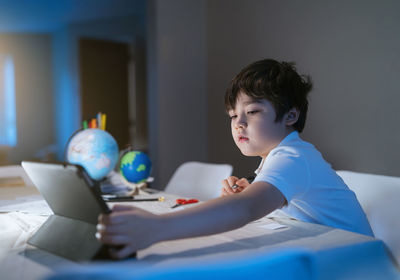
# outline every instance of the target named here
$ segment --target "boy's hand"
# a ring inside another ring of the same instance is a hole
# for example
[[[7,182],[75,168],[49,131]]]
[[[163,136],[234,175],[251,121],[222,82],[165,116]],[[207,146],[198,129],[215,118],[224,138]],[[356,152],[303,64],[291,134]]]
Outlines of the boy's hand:
[[[242,192],[249,184],[250,186],[250,184],[246,178],[242,178],[240,179],[234,176],[231,176],[226,179],[222,181],[222,183],[223,187],[221,191],[221,196],[224,196]],[[235,184],[237,187],[236,189],[232,188]]]
[[[100,242],[113,246],[117,245],[123,247],[120,249],[110,248],[110,257],[118,259],[126,257],[134,253],[138,250],[146,248],[157,241],[156,234],[161,230],[156,228],[159,223],[158,222],[159,216],[136,207],[120,205],[115,205],[112,209],[112,213],[99,215],[96,237]]]

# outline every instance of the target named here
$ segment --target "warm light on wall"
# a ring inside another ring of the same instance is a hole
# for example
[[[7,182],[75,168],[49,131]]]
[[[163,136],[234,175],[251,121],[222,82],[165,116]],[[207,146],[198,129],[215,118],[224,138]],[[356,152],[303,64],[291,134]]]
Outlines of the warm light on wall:
[[[16,112],[15,91],[14,67],[14,63],[11,55],[0,55],[0,145],[12,146],[16,146],[17,142]]]

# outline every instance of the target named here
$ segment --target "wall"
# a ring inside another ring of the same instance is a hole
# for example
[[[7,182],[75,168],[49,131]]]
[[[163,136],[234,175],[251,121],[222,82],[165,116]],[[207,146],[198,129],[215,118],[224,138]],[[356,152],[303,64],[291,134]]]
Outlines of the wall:
[[[208,137],[209,149],[208,160],[213,161],[227,161],[235,166],[235,173],[243,176],[251,172],[257,167],[259,159],[245,159],[235,147],[230,135],[229,123],[224,114],[223,95],[227,84],[240,69],[249,63],[262,58],[271,58],[297,62],[299,72],[312,75],[314,82],[314,89],[311,94],[309,114],[306,129],[301,137],[315,144],[325,157],[335,168],[400,176],[398,161],[400,157],[400,133],[397,128],[399,119],[397,112],[400,99],[398,81],[400,70],[400,16],[400,2],[393,0],[377,1],[259,1],[222,0],[208,2],[208,98],[209,122]]]
[[[296,62],[299,73],[312,75],[314,87],[310,97],[310,108],[306,128],[302,136],[306,140],[312,142],[335,168],[400,176],[397,162],[400,157],[400,150],[396,147],[400,141],[400,133],[397,129],[397,105],[400,101],[397,83],[400,64],[400,16],[400,2],[393,0],[379,1],[324,1],[310,0],[306,1],[226,0],[183,1],[179,0],[163,1],[149,1],[148,68],[150,149],[155,167],[154,175],[163,187],[180,163],[191,160],[202,160],[212,162],[224,162],[232,164],[236,175],[243,176],[251,174],[258,165],[260,159],[243,157],[231,139],[229,121],[225,112],[223,97],[229,81],[246,65],[256,60],[267,58]]]
[[[206,67],[207,63],[206,48],[206,1],[171,0],[173,1],[149,1],[148,10],[148,51],[147,62],[148,60],[149,147],[150,155],[153,161],[153,175],[156,180],[155,187],[163,188],[176,168],[183,162],[191,160],[207,161],[207,122]]]
[[[8,161],[15,164],[19,163],[23,160],[34,159],[40,155],[36,153],[42,149],[42,152],[54,142],[53,115],[53,93],[51,54],[52,50],[51,45],[51,36],[44,34],[0,34],[0,52],[5,53],[9,53],[13,56],[15,69],[15,82],[17,125],[17,146],[9,150]]]
[[[315,0],[304,1],[224,0],[215,1],[151,0],[149,4],[147,44],[149,103],[149,120],[150,152],[154,165],[154,174],[161,188],[167,183],[174,170],[184,161],[193,160],[216,162],[227,162],[235,166],[235,174],[242,176],[252,172],[258,164],[258,158],[243,158],[230,137],[229,123],[224,111],[223,96],[228,82],[242,67],[255,60],[267,57],[297,62],[299,71],[313,76],[315,88],[311,94],[309,118],[303,137],[316,145],[335,168],[400,176],[398,168],[400,133],[397,129],[397,105],[399,101],[397,79],[400,68],[400,31],[400,2],[392,0],[378,2],[370,0],[324,2]],[[10,160],[14,162],[33,157],[36,151],[55,142],[54,128],[67,127],[66,138],[80,123],[79,114],[72,114],[79,105],[75,40],[77,35],[112,36],[125,40],[136,30],[144,30],[145,26],[127,19],[111,20],[83,23],[57,31],[52,42],[50,35],[0,35],[0,45],[13,51],[17,60],[26,63],[23,67],[16,65],[17,99],[20,146],[13,150]],[[52,57],[55,65],[63,65],[62,70],[55,70],[54,91],[67,99],[57,97],[55,110],[57,114],[65,113],[67,122],[53,125],[52,92]],[[36,133],[39,126],[42,133]]]
[[[56,120],[55,127],[58,151],[57,152],[59,161],[63,159],[63,154],[67,141],[74,131],[80,128],[82,119],[81,116],[79,69],[78,60],[78,40],[82,37],[86,37],[110,40],[131,44],[133,49],[139,49],[141,52],[143,47],[137,48],[136,45],[141,45],[145,31],[144,18],[144,11],[139,11],[143,13],[135,15],[124,17],[79,22],[65,26],[54,32],[53,39],[53,47],[54,51],[53,60],[53,64],[55,76],[55,101],[54,103]],[[140,66],[135,71],[141,74],[145,71],[142,62],[140,62]]]

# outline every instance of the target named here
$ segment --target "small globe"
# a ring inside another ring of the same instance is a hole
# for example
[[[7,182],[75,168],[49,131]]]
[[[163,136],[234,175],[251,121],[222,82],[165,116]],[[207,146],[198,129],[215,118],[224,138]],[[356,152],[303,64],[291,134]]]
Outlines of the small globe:
[[[129,182],[134,183],[140,183],[146,181],[150,174],[152,165],[150,160],[148,156],[144,153],[139,151],[130,151],[122,156],[120,166],[120,172],[123,177]]]
[[[70,140],[67,151],[67,160],[71,163],[83,166],[91,178],[95,180],[99,180],[105,177],[115,166],[118,160],[119,153],[117,144],[114,138],[106,131],[99,129],[85,129],[78,133]]]

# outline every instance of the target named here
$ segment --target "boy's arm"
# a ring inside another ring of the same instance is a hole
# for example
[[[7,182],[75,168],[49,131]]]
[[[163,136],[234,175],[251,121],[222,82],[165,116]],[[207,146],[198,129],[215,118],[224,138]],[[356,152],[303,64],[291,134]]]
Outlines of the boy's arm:
[[[125,245],[124,249],[111,253],[115,258],[122,258],[129,255],[137,250],[142,249],[156,242],[184,238],[214,234],[235,229],[264,216],[285,204],[286,200],[279,190],[272,185],[265,182],[255,182],[248,187],[242,192],[236,195],[228,196],[207,201],[193,207],[183,210],[160,215],[155,215],[141,209],[132,207],[122,207],[120,211],[117,207],[110,215],[101,215],[98,222],[105,227],[98,231],[101,235],[100,240],[105,243],[115,245]]]
[[[239,194],[215,199],[202,203],[196,207],[192,207],[186,210],[162,215],[171,226],[165,234],[165,240],[213,234],[222,232],[238,228],[252,221],[262,217],[283,206],[286,200],[279,190],[272,185],[265,182],[255,182]],[[182,230],[182,222],[187,222],[188,227]]]

